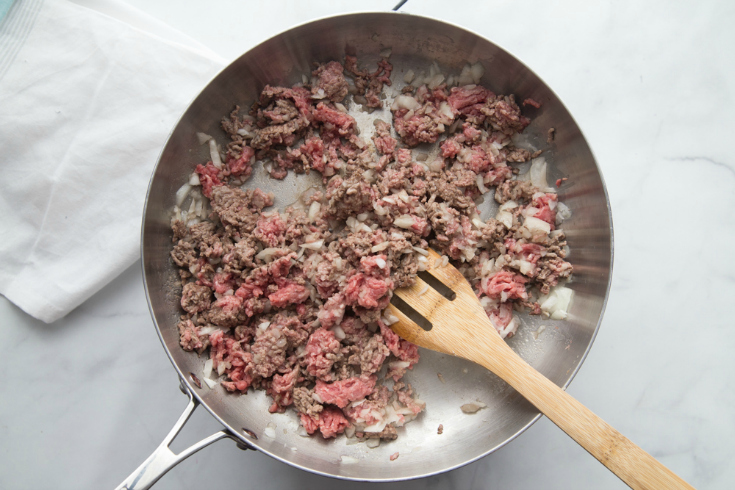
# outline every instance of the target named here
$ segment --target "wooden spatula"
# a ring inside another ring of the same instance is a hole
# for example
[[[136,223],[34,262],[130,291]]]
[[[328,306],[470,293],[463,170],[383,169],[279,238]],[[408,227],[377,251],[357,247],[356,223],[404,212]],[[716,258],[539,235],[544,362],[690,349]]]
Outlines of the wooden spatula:
[[[434,267],[440,256],[431,249],[426,271],[456,293],[456,298],[450,301],[418,277],[415,286],[396,290],[395,294],[433,324],[431,330],[426,331],[391,304],[391,312],[400,320],[390,326],[399,336],[421,347],[467,359],[485,367],[504,380],[534,405],[553,422],[633,489],[691,489],[692,487],[650,455],[621,434],[575,399],[530,366],[509,347],[496,331],[468,282],[458,270],[451,265]]]

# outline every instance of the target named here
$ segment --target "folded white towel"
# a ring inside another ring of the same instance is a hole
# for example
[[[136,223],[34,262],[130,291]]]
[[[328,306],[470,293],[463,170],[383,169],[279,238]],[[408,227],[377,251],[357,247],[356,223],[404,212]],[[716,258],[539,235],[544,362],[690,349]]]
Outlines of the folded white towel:
[[[49,323],[65,315],[122,272],[139,257],[140,227],[146,189],[153,167],[170,130],[191,100],[226,62],[210,52],[168,40],[91,9],[63,0],[17,0],[0,25],[0,272],[0,293],[33,316]]]

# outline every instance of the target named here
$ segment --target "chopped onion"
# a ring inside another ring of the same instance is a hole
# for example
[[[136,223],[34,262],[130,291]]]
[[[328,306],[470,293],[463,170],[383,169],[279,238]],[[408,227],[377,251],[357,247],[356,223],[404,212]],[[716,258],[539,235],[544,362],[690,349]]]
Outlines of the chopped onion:
[[[196,172],[192,172],[188,181],[189,185],[193,186],[197,186],[201,185],[201,184],[199,176]]]
[[[214,166],[220,169],[222,168],[222,163],[218,148],[215,140],[210,138],[209,143],[210,156]]]
[[[202,372],[203,376],[205,379],[210,377],[212,372],[213,364],[213,359],[209,359],[205,361],[204,366]]]
[[[390,57],[392,52],[391,48],[386,48],[382,50],[379,52],[380,56],[384,58],[388,58]]]
[[[409,84],[414,80],[415,74],[413,70],[409,70],[404,76],[404,82],[407,84]]]
[[[476,178],[476,184],[482,195],[488,192],[488,190],[485,186],[483,180],[483,176],[478,174]]]
[[[338,102],[336,104],[335,102],[335,106],[340,112],[347,113],[348,113],[348,111],[344,105]]]
[[[316,241],[308,243],[305,243],[299,246],[305,249],[316,250],[320,250],[323,246],[324,241],[325,240],[321,239]]]
[[[257,328],[262,331],[266,330],[270,325],[271,322],[270,321],[267,321],[260,323]]]
[[[433,90],[434,89],[441,85],[445,78],[443,74],[440,73],[435,75],[429,80],[427,84],[429,89]]]
[[[428,162],[428,166],[430,170],[436,172],[441,171],[444,167],[444,162],[442,158],[436,157],[434,159]]]
[[[557,213],[556,215],[558,224],[562,222],[562,221],[570,218],[572,214],[570,210],[567,205],[562,202],[557,202]]]
[[[265,248],[255,256],[255,258],[261,260],[266,261],[270,261],[275,253],[276,253],[282,249],[278,248]]]
[[[482,77],[484,73],[484,68],[480,62],[478,62],[472,65],[471,65],[470,69],[471,75],[475,84],[479,84]]]
[[[197,132],[196,134],[199,144],[202,145],[208,142],[208,141],[212,139],[212,136],[202,132]]]
[[[369,448],[375,448],[379,447],[380,443],[380,439],[378,438],[372,438],[367,440],[365,444]],[[378,432],[380,431],[375,431]]]
[[[332,328],[332,332],[334,333],[336,339],[341,340],[345,339],[346,335],[343,329],[338,325]]]
[[[372,247],[370,251],[374,253],[382,251],[386,249],[390,246],[390,241],[386,241]]]
[[[527,216],[524,220],[523,227],[527,229],[532,232],[537,231],[547,234],[550,232],[550,224],[544,221],[537,218],[531,216]]]
[[[183,185],[177,190],[176,195],[176,205],[179,206],[181,205],[188,195],[192,187],[189,183],[186,183]]]
[[[309,208],[308,215],[309,219],[312,223],[319,213],[321,209],[321,204],[318,201],[312,202]]]
[[[414,97],[407,95],[400,95],[396,97],[396,98],[392,106],[392,110],[405,109],[409,110],[413,110],[420,109],[421,105]]]
[[[353,464],[359,462],[359,460],[353,457],[349,456],[341,455],[340,458],[341,462],[345,464]]]
[[[386,266],[387,265],[385,260],[379,257],[377,258],[376,259],[376,264],[380,269],[384,269]]]
[[[217,385],[217,381],[211,379],[207,377],[204,377],[203,380],[210,389],[212,389]]]
[[[442,102],[439,107],[439,112],[444,115],[451,121],[453,121],[455,116],[453,111],[450,105],[446,102]]]
[[[384,321],[387,325],[391,325],[398,322],[399,318],[394,315],[389,311],[385,310],[383,315]]]
[[[424,284],[423,288],[418,292],[418,294],[419,296],[424,294],[429,288],[428,284]]]
[[[415,224],[415,220],[409,215],[405,214],[400,216],[394,220],[394,225],[401,228],[407,229],[411,229]]]
[[[552,319],[566,319],[569,306],[573,296],[573,290],[570,289],[563,286],[556,286],[550,291],[548,295],[541,296],[538,300],[541,310],[549,314]]]
[[[545,324],[538,327],[538,328],[536,331],[532,332],[532,336],[533,336],[535,340],[537,340],[539,336],[546,328]]]
[[[268,424],[264,430],[263,432],[265,436],[271,438],[271,439],[275,439],[276,435],[275,428],[271,425],[273,424]]]
[[[458,85],[462,86],[466,86],[474,83],[474,79],[472,73],[471,66],[467,63],[462,69],[458,77],[457,76],[457,81]]]
[[[415,247],[412,247],[413,250],[424,256],[428,256],[429,254],[429,252],[423,248],[417,247],[413,246]]]

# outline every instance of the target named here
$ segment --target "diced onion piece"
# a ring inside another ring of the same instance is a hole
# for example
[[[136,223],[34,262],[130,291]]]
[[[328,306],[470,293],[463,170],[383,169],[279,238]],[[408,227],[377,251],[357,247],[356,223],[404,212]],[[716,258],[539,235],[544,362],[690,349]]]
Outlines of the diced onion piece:
[[[177,190],[176,195],[176,201],[177,207],[181,205],[188,195],[192,187],[189,183],[186,183],[183,185]]]
[[[379,447],[380,443],[380,439],[378,438],[371,438],[366,441],[365,445],[369,448],[375,448]],[[376,431],[374,432],[378,432],[380,431]],[[385,427],[384,425],[383,428]]]
[[[359,460],[353,457],[349,456],[342,455],[341,454],[340,459],[343,464],[353,464],[359,462]]]
[[[342,104],[338,102],[336,104],[335,102],[335,107],[341,112],[346,113],[348,112],[345,106]]]
[[[209,143],[210,157],[214,166],[218,168],[222,168],[222,163],[218,148],[215,140],[210,138]]]
[[[334,333],[336,339],[341,340],[345,339],[346,335],[346,334],[342,328],[338,325],[332,328],[332,332]]]
[[[420,109],[421,105],[414,97],[407,95],[400,95],[396,97],[396,98],[392,106],[392,110],[404,109],[411,110],[415,110]]]
[[[263,432],[265,436],[270,438],[274,440],[276,436],[276,432],[274,427],[273,426],[269,424],[264,430]]]
[[[321,239],[313,242],[307,243],[305,243],[299,246],[305,249],[316,250],[320,250],[323,246],[324,241],[325,240]]]
[[[476,178],[476,184],[482,195],[488,192],[488,190],[485,186],[483,180],[483,176],[478,174]]]
[[[386,241],[374,246],[371,248],[371,252],[374,253],[382,251],[386,249],[390,246],[390,241]]]
[[[201,185],[200,179],[198,174],[194,171],[190,176],[188,183],[192,186],[197,186]]]
[[[207,377],[206,377],[202,379],[210,389],[212,389],[217,385],[217,381],[211,379]]]
[[[211,140],[212,140],[212,136],[202,132],[197,132],[196,134],[199,144],[202,145],[206,143]]]
[[[439,112],[444,115],[450,120],[454,121],[454,114],[450,105],[446,102],[442,102],[439,107]]]
[[[528,172],[519,178],[521,180],[530,180],[532,184],[544,192],[557,192],[554,188],[549,187],[547,181],[547,163],[543,157],[539,157],[532,160],[531,166]]]
[[[424,285],[420,291],[418,293],[419,296],[424,294],[429,288],[428,284],[424,284]]]
[[[570,218],[572,214],[570,210],[567,205],[562,202],[557,202],[557,212],[556,216],[559,223],[562,221]]]
[[[471,75],[475,84],[479,84],[482,77],[484,73],[484,68],[480,62],[472,64],[470,68]]]
[[[466,86],[474,83],[474,79],[472,73],[471,66],[467,63],[462,69],[457,79],[458,85],[462,86]]]
[[[428,256],[429,254],[429,252],[423,248],[417,247],[413,246],[415,247],[412,247],[413,250],[424,256]]]
[[[523,227],[527,228],[530,232],[538,231],[547,234],[550,232],[550,224],[545,221],[539,219],[531,216],[527,216],[524,220]]]
[[[212,372],[213,366],[213,359],[209,359],[205,361],[202,373],[205,379],[210,377]]]
[[[376,264],[380,269],[384,269],[385,268],[387,264],[385,260],[379,257],[377,258],[376,259]]]
[[[391,325],[398,322],[399,318],[394,315],[388,310],[386,308],[383,315],[384,321],[387,325]]]
[[[430,78],[427,84],[429,89],[433,90],[434,89],[441,85],[445,78],[443,74],[439,73]]]
[[[504,211],[518,207],[518,203],[514,201],[510,200],[500,206],[499,209],[500,211]]]
[[[392,50],[391,48],[386,48],[382,50],[379,53],[381,57],[385,58],[389,58],[391,56]]]
[[[532,336],[533,336],[535,340],[537,340],[539,336],[546,328],[545,324],[538,327],[538,328],[536,331],[532,332]]]
[[[409,215],[405,214],[400,216],[394,220],[394,225],[398,227],[406,229],[410,229],[414,226],[415,222],[414,218]]]
[[[315,201],[316,202],[312,202],[309,208],[308,215],[309,219],[312,223],[319,213],[321,209],[321,205],[319,202]]]
[[[265,248],[255,256],[255,258],[261,260],[266,261],[270,261],[274,254],[281,250],[280,248]]]
[[[518,330],[518,326],[519,322],[514,314],[513,317],[503,329],[498,332],[500,334],[500,338],[503,339],[513,334]]]
[[[260,323],[257,328],[262,331],[266,330],[269,326],[271,322],[267,321]]]
[[[573,290],[570,289],[563,286],[556,286],[550,291],[548,295],[541,296],[538,300],[541,310],[549,314],[552,319],[566,319],[569,306],[573,296]]]
[[[410,84],[414,79],[415,78],[415,74],[413,70],[409,70],[404,76],[404,81],[406,84]]]

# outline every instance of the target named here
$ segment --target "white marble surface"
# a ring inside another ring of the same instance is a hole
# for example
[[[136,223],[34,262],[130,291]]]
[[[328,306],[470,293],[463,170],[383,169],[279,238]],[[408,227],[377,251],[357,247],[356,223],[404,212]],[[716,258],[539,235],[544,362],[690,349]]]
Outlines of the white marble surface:
[[[730,306],[735,298],[735,163],[730,136],[735,129],[735,7],[729,2],[706,1],[592,2],[501,1],[455,3],[409,0],[405,11],[442,18],[469,28],[500,44],[533,68],[563,99],[585,132],[607,181],[615,225],[615,269],[607,311],[593,349],[568,391],[696,487],[716,489],[735,488],[735,384],[735,344]],[[113,488],[157,446],[186,404],[149,317],[138,263],[67,317],[49,326],[34,320],[0,296],[0,371],[4,372],[0,409],[0,488],[58,489]],[[181,464],[157,483],[157,489],[246,488],[396,488],[617,489],[625,486],[544,418],[508,446],[471,465],[437,477],[400,484],[350,484],[305,473],[257,453],[239,451],[231,441],[218,442]],[[316,17],[348,10],[389,9],[394,1],[364,2],[330,1],[308,2],[271,1],[255,5],[237,0],[204,3],[197,0],[128,0],[132,4],[189,35],[229,59],[288,26]],[[184,443],[218,430],[217,422],[201,409],[184,429]]]

